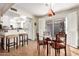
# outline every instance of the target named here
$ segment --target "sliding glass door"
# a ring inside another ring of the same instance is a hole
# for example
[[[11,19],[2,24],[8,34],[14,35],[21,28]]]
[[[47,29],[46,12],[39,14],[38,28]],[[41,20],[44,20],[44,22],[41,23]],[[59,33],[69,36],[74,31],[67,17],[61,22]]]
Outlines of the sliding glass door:
[[[61,19],[62,20],[48,20],[46,21],[45,30],[46,34],[53,37],[54,35],[55,37],[56,33],[61,32],[59,31],[64,31],[65,33],[65,22],[64,24],[65,20]]]

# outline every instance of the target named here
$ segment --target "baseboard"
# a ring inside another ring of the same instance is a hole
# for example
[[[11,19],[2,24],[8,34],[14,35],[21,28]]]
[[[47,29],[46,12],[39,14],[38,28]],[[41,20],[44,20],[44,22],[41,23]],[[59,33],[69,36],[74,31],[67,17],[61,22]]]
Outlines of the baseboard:
[[[75,47],[72,46],[68,44],[67,45],[73,48],[78,49],[79,47],[79,46]]]

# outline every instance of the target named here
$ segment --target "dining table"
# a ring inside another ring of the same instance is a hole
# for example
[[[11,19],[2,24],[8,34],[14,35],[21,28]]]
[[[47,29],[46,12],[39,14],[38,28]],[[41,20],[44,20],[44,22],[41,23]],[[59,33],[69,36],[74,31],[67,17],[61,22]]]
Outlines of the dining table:
[[[52,37],[48,36],[45,36],[45,40],[44,40],[47,46],[46,50],[47,48],[47,57],[49,53],[49,46],[52,42]]]

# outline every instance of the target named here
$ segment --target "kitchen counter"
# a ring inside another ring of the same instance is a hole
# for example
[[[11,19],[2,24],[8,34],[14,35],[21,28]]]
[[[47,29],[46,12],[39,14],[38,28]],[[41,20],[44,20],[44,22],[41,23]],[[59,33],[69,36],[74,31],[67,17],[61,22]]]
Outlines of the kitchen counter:
[[[14,30],[6,30],[8,31],[3,30],[1,32],[0,30],[0,35],[4,35],[4,41],[3,39],[4,44],[2,45],[4,45],[4,49],[6,49],[6,36],[11,35],[15,35],[19,36],[19,34],[26,34],[28,33],[23,30],[18,30],[20,31]]]
[[[1,32],[0,30],[0,35],[6,35],[4,36],[10,35],[14,35],[12,34],[16,35],[14,34],[26,33],[24,30],[18,30],[20,31],[16,30],[2,30]]]

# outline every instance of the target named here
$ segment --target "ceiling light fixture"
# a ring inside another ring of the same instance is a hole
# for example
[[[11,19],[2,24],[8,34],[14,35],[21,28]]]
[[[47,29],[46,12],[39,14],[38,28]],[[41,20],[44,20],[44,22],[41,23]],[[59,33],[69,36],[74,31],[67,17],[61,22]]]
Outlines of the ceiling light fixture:
[[[55,13],[54,11],[53,11],[51,6],[52,6],[50,3],[50,7],[48,11],[48,16],[50,17],[56,14]]]

